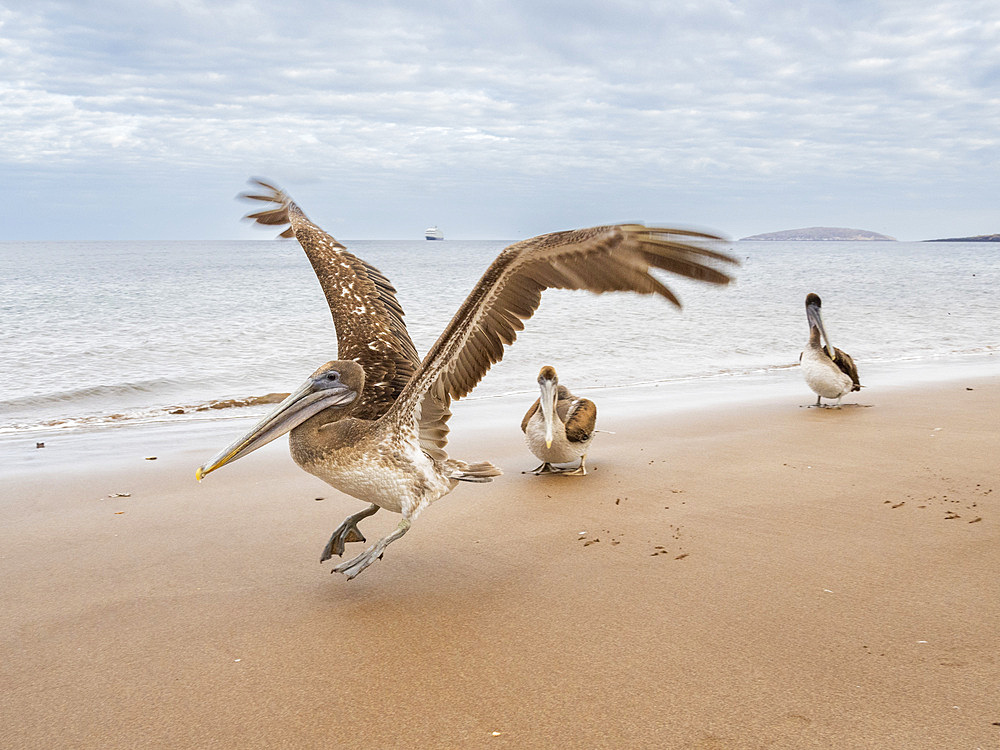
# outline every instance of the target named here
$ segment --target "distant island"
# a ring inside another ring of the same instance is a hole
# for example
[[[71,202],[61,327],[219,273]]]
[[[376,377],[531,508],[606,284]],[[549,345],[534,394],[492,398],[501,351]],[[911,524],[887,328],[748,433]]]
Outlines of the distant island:
[[[924,240],[926,242],[1000,242],[1000,234],[990,234],[988,235],[983,235],[967,237]]]
[[[896,238],[870,231],[847,228],[823,227],[809,227],[807,228],[795,229],[755,235],[742,238],[740,240],[753,241],[896,241]]]

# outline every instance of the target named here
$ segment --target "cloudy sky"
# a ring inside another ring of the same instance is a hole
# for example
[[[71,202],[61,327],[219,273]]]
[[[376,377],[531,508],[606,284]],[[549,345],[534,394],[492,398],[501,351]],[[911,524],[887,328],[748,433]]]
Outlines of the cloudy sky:
[[[661,2],[574,0],[329,0],[69,0],[0,0],[0,240],[264,238],[238,219],[244,209],[232,199],[252,174],[268,177],[286,188],[311,216],[339,238],[418,239],[428,224],[439,224],[450,238],[512,239],[560,229],[632,220],[712,228],[731,237],[815,225],[866,228],[906,240],[1000,232],[1000,5],[994,0],[665,0]]]

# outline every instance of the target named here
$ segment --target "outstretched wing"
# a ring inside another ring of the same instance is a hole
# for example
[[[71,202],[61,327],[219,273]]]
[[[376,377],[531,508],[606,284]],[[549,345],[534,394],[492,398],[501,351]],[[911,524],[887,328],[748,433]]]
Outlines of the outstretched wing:
[[[712,266],[711,262],[736,263],[735,259],[710,248],[709,244],[722,238],[698,232],[631,225],[617,225],[549,234],[518,242],[502,251],[473,289],[426,357],[386,418],[402,422],[417,416],[422,449],[434,458],[443,457],[448,430],[441,420],[451,401],[469,394],[491,366],[502,358],[505,345],[510,345],[540,304],[541,292],[547,288],[582,289],[598,293],[621,291],[660,295],[680,307],[677,297],[649,271],[654,268],[709,283],[727,284],[731,276]]]
[[[312,222],[284,191],[259,179],[250,180],[260,191],[241,193],[240,198],[268,203],[264,210],[247,214],[245,218],[270,226],[286,226],[279,236],[296,238],[304,250],[318,278],[331,311],[338,338],[338,359],[357,361],[365,370],[365,386],[352,415],[362,419],[376,419],[382,416],[396,400],[419,365],[419,358],[403,320],[404,313],[396,298],[394,287],[378,269],[348,252],[344,246]]]

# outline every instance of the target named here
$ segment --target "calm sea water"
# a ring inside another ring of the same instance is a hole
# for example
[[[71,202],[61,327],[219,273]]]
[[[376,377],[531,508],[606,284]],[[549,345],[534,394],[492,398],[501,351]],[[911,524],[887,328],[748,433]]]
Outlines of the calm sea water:
[[[0,242],[0,433],[62,429],[139,421],[178,421],[219,417],[220,411],[197,411],[211,401],[291,391],[319,364],[336,357],[336,339],[324,298],[305,256],[295,241],[258,240],[231,242]],[[718,289],[682,280],[667,280],[685,304],[682,312],[658,298],[549,290],[540,309],[514,345],[471,396],[477,398],[534,390],[539,366],[552,363],[573,390],[770,372],[794,366],[807,336],[803,299],[810,290],[823,296],[826,325],[835,345],[853,354],[864,377],[866,364],[940,359],[1000,350],[995,290],[1000,287],[1000,246],[988,243],[828,242],[737,242],[730,249],[741,261],[736,284]],[[349,249],[381,269],[395,284],[413,338],[421,354],[428,349],[483,271],[507,241],[347,242]]]

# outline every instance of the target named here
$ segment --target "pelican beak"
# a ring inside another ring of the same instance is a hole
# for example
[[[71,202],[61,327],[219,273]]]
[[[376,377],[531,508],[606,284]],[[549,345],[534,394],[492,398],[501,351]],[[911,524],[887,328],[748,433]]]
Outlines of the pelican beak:
[[[824,342],[827,353],[832,361],[834,358],[834,349],[829,341],[822,318],[820,308],[811,304],[806,306],[807,315],[807,319],[810,325],[818,328]]]
[[[540,379],[539,383],[541,391],[540,403],[545,424],[545,431],[546,447],[550,449],[554,435],[554,427],[555,405],[557,396],[556,385],[555,381],[547,379]]]
[[[345,405],[354,401],[357,396],[356,392],[343,384],[325,385],[314,379],[310,378],[296,391],[289,396],[244,435],[236,440],[214,456],[195,471],[198,482],[209,473],[257,449],[283,435],[313,416],[327,408]]]

